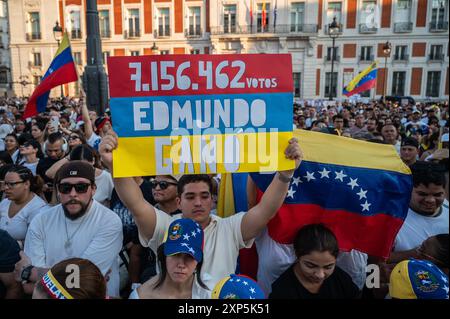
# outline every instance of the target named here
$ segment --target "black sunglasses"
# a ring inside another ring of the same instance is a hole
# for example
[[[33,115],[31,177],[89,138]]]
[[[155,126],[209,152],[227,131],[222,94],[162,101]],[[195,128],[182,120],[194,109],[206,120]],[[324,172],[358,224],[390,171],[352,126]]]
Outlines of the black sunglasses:
[[[75,135],[73,135],[68,138],[71,140],[80,139],[80,137]]]
[[[167,189],[169,186],[170,185],[177,185],[177,183],[165,181],[161,181],[153,180],[151,182],[151,186],[152,188],[156,188],[159,184],[159,187],[163,190]]]
[[[74,184],[66,183],[62,183],[58,185],[58,187],[59,191],[63,194],[68,194],[71,192],[72,188],[75,188],[75,191],[78,193],[86,193],[90,185],[92,184],[88,183],[82,183]]]

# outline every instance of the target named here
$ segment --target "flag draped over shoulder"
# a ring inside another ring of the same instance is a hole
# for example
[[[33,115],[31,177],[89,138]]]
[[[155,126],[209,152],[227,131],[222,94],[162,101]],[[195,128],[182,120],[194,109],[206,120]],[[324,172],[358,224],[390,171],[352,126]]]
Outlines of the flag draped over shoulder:
[[[296,171],[292,180],[284,203],[276,215],[268,224],[268,233],[271,238],[281,244],[291,244],[298,230],[305,225],[315,223],[323,223],[333,230],[338,239],[340,249],[346,251],[354,249],[379,257],[388,258],[395,238],[407,214],[412,188],[412,178],[410,170],[401,160],[392,146],[372,143],[326,134],[301,130],[295,130],[294,135],[298,140],[304,154],[304,160]],[[250,173],[258,188],[258,198],[259,200],[273,178],[273,174]]]
[[[53,88],[66,83],[77,81],[78,77],[71,50],[70,43],[66,32],[56,53],[56,54],[47,71],[39,84],[34,91],[27,104],[24,114],[24,118],[28,118],[45,111],[50,91]]]
[[[347,86],[343,90],[343,94],[348,97],[358,93],[366,91],[374,87],[376,83],[377,73],[377,62],[375,61],[367,68],[360,73],[353,79],[349,82]]]

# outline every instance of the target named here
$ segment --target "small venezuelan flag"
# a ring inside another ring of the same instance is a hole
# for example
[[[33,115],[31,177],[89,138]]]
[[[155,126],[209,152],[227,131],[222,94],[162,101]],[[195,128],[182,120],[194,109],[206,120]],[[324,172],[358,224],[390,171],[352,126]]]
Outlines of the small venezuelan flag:
[[[41,81],[34,91],[28,102],[23,116],[25,119],[36,115],[46,110],[47,103],[51,88],[53,88],[66,83],[77,81],[78,77],[71,50],[70,43],[66,32],[53,60]]]
[[[360,73],[353,79],[349,83],[343,90],[343,95],[349,97],[355,94],[366,91],[374,87],[376,83],[377,73],[377,62],[375,61],[367,68]]]

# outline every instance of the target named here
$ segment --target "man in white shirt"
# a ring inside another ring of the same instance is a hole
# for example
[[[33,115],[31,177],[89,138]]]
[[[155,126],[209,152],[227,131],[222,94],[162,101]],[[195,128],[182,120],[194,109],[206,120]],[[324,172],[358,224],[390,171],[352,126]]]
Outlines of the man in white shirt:
[[[392,252],[388,262],[393,263],[408,259],[412,257],[416,258],[417,254],[416,250],[425,240],[434,235],[449,233],[449,215],[448,202],[445,198],[445,187],[446,181],[443,168],[438,164],[426,162],[417,162],[411,167],[413,174],[413,189],[408,214],[395,240],[394,252]]]
[[[163,241],[164,235],[172,221],[181,217],[194,219],[203,228],[205,236],[204,243],[204,259],[201,274],[201,280],[211,289],[223,278],[235,272],[239,250],[244,247],[249,248],[258,234],[262,231],[281,206],[287,194],[289,183],[296,168],[300,165],[302,154],[296,139],[291,139],[285,151],[286,159],[295,160],[295,168],[289,171],[279,172],[267,189],[258,205],[254,207],[245,213],[239,213],[227,218],[221,218],[210,213],[212,209],[212,184],[209,175],[184,175],[178,182],[178,204],[182,214],[171,216],[157,209],[144,200],[138,186],[132,178],[114,178],[115,188],[123,202],[133,214],[139,233],[141,243],[155,251]],[[104,137],[100,146],[100,153],[104,164],[112,168],[112,151],[117,147],[118,141],[115,133],[111,131]]]
[[[119,296],[119,280],[118,255],[122,247],[122,224],[120,219],[116,214],[93,199],[96,190],[95,181],[95,171],[91,164],[81,161],[71,161],[61,167],[56,176],[56,182],[60,204],[49,209],[34,218],[28,230],[25,241],[25,255],[16,267],[16,271],[21,272],[21,280],[34,282],[40,279],[41,275],[58,262],[73,257],[77,257],[87,259],[97,265],[104,275],[109,274],[108,291],[109,296]]]

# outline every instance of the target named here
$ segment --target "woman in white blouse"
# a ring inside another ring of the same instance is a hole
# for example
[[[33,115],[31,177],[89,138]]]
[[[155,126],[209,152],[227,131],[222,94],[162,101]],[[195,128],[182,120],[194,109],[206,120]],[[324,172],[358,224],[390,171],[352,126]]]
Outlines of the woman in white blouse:
[[[45,206],[46,202],[36,194],[41,192],[43,184],[42,179],[33,175],[29,169],[23,166],[13,165],[8,171],[5,176],[4,183],[4,188],[5,198],[0,203],[0,229],[6,230],[16,241],[24,241],[28,227],[35,216],[39,213],[41,208]]]

